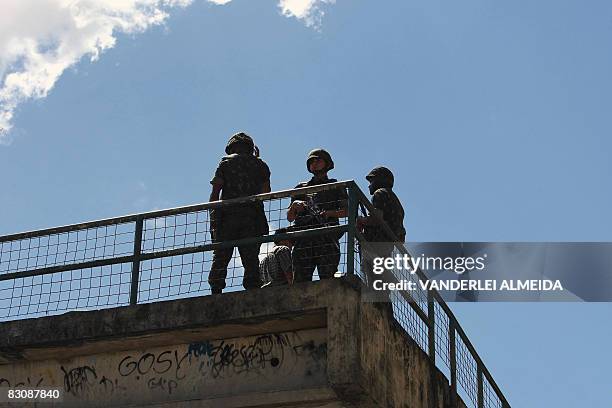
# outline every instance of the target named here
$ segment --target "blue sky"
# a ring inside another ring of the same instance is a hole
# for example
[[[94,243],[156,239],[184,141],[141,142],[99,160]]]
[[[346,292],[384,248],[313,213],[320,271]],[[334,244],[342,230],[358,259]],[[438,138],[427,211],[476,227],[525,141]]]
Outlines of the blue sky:
[[[412,241],[611,241],[612,107],[612,3],[603,1],[548,0],[507,2],[476,0],[457,2],[435,0],[374,2],[341,0],[319,5],[325,13],[318,28],[282,15],[276,1],[235,0],[222,6],[196,0],[189,7],[171,9],[164,26],[154,26],[141,33],[117,33],[115,47],[108,47],[94,63],[85,57],[65,71],[46,97],[20,103],[12,120],[11,144],[0,146],[0,172],[3,178],[3,193],[0,197],[0,235],[205,201],[209,193],[209,180],[230,134],[242,129],[253,135],[272,171],[272,190],[288,189],[307,177],[304,162],[308,150],[321,146],[332,152],[337,166],[332,175],[339,179],[356,179],[365,190],[364,176],[374,165],[385,164],[396,172],[396,191],[405,204],[407,237]],[[514,407],[609,407],[612,400],[607,370],[611,365],[611,304],[457,304],[452,307]]]

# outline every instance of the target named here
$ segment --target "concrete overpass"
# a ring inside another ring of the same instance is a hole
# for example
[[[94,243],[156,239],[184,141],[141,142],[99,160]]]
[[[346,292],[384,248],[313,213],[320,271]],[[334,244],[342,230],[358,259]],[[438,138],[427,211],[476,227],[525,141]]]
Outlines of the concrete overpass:
[[[449,407],[451,400],[449,382],[420,348],[395,321],[387,304],[365,303],[360,300],[360,281],[353,276],[343,278],[251,291],[176,300],[85,312],[71,312],[57,316],[8,322],[0,325],[1,350],[0,384],[5,386],[60,387],[64,392],[63,407],[153,406],[162,407],[389,407]]]

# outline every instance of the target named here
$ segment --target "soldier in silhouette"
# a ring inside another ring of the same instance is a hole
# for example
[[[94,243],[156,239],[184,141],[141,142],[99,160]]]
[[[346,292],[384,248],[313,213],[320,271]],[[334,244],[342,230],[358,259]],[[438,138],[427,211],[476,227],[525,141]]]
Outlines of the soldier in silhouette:
[[[372,286],[374,280],[379,279],[386,281],[392,280],[391,272],[387,271],[380,275],[373,274],[373,266],[374,258],[386,258],[392,256],[395,240],[404,243],[406,233],[403,224],[404,210],[399,199],[393,190],[394,180],[393,174],[388,168],[380,166],[373,169],[366,175],[366,179],[369,183],[369,189],[373,206],[380,217],[389,227],[394,237],[388,235],[374,216],[358,217],[357,222],[357,228],[363,232],[364,238],[368,242],[361,246],[361,268],[370,290],[374,290]],[[389,301],[388,294],[384,292],[381,296],[375,297],[376,301]]]
[[[212,187],[210,201],[225,200],[265,193],[270,191],[270,171],[266,163],[255,154],[257,150],[252,138],[245,133],[241,132],[232,136],[228,142],[225,151],[227,155],[222,158],[211,181]],[[268,226],[262,202],[256,202],[226,206],[222,206],[211,211],[211,231],[213,242],[221,242],[265,235],[268,231]],[[234,247],[214,249],[211,269],[208,280],[213,294],[220,294],[226,286],[227,267],[232,257]],[[260,287],[259,274],[259,244],[252,244],[238,247],[244,270],[243,285],[245,289],[252,289]]]
[[[336,189],[317,192],[313,194],[292,197],[292,202],[287,213],[287,218],[290,222],[294,222],[294,228],[301,229],[316,228],[339,225],[339,218],[347,216],[347,195],[345,189]],[[296,240],[292,253],[295,278],[295,282],[311,281],[316,267],[320,279],[331,278],[338,269],[340,258],[340,251],[339,240],[341,236],[336,233],[329,233],[321,236]],[[306,161],[307,169],[314,176],[308,181],[299,183],[295,188],[299,188],[337,182],[337,180],[328,177],[328,172],[334,168],[334,164],[330,154],[325,149],[314,149],[309,154]]]

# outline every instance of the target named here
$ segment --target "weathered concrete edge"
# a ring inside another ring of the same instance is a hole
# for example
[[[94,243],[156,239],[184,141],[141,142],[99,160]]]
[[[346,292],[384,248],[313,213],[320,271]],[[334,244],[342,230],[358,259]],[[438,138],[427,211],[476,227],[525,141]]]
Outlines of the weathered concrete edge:
[[[21,359],[20,351],[27,349],[73,346],[77,346],[88,343],[147,336],[154,334],[180,330],[190,330],[228,325],[241,326],[249,325],[255,326],[274,319],[296,319],[318,310],[327,310],[330,300],[335,302],[355,291],[359,284],[357,277],[344,277],[344,278],[298,284],[289,287],[269,288],[253,291],[246,291],[182,299],[91,311],[70,312],[62,315],[0,323],[0,360],[3,355],[8,360]]]
[[[149,407],[162,408],[215,408],[219,407],[230,408],[261,407],[259,406],[272,407],[304,407],[308,406],[317,407],[321,407],[323,404],[337,402],[338,400],[337,396],[332,389],[325,387],[308,389],[275,391],[256,393],[249,393],[232,397],[216,398],[205,400],[195,400],[175,401],[148,405]]]

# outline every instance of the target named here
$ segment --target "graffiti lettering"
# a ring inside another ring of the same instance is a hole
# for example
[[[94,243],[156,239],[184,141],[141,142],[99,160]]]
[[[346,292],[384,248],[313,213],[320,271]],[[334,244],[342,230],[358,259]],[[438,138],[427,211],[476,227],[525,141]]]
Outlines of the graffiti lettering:
[[[199,371],[203,375],[210,373],[213,378],[221,376],[225,370],[229,369],[234,373],[238,374],[254,370],[262,370],[268,367],[276,368],[281,366],[285,358],[285,349],[292,344],[288,335],[270,334],[258,337],[250,344],[245,345],[227,344],[223,341],[216,345],[209,341],[190,344],[188,348],[189,361],[193,358],[200,358]]]
[[[138,371],[141,375],[147,374],[152,367],[155,362],[155,357],[154,355],[150,353],[146,353],[139,359],[137,367]],[[150,362],[147,367],[147,361],[150,360]],[[143,362],[145,368],[141,368],[143,367]]]
[[[149,389],[161,389],[168,392],[168,394],[172,394],[172,391],[176,389],[178,385],[177,381],[171,380],[167,380],[164,378],[158,377],[160,378],[153,377],[147,381],[147,385]]]
[[[118,383],[118,379],[114,379],[114,381],[110,379],[105,376],[103,376],[99,383],[100,384],[104,386],[105,393],[106,392],[111,394],[111,395],[115,393],[115,390],[127,391],[127,388],[123,386]]]
[[[223,389],[232,383],[224,380],[240,375],[247,376],[244,380],[256,382],[264,376],[278,376],[306,374],[311,375],[322,375],[326,370],[327,344],[323,341],[302,339],[299,332],[277,334],[268,334],[255,337],[221,340],[209,340],[171,347],[129,352],[122,355],[112,354],[108,360],[86,359],[72,360],[64,366],[56,365],[37,372],[24,370],[25,374],[17,374],[20,378],[14,378],[2,371],[4,378],[0,378],[0,386],[19,387],[37,387],[44,383],[63,383],[64,392],[71,397],[87,400],[99,398],[118,401],[134,391],[146,395],[149,390],[173,396],[195,393],[207,386],[216,391],[217,385]],[[45,381],[40,377],[34,373],[45,373]]]
[[[126,361],[131,359],[133,357],[129,355],[120,361],[120,362],[118,366],[118,371],[121,376],[127,376],[134,372],[136,370],[137,366],[137,362],[133,361]]]
[[[170,359],[162,359],[162,358],[165,354],[169,354],[172,352],[168,350],[163,352],[158,355],[157,359],[157,363],[162,364],[167,363],[167,365],[165,369],[158,369],[156,368],[157,366],[153,368],[156,373],[158,374],[162,374],[168,371],[172,366],[172,360]]]
[[[26,385],[30,387],[36,387],[40,385],[43,381],[43,377],[40,377],[37,382],[35,382],[31,381],[30,377],[27,377],[27,381],[16,382],[13,387],[25,387]],[[10,387],[11,383],[8,379],[4,378],[0,378],[0,388],[4,383],[5,385]]]
[[[184,361],[188,356],[188,352],[184,353],[180,359],[178,357],[178,352],[176,349],[174,352],[175,360],[176,364],[175,377],[178,380],[184,379],[186,375],[184,374],[181,376],[179,376],[179,372],[181,368],[181,366]]]
[[[64,374],[64,388],[66,392],[70,392],[72,395],[77,396],[88,391],[93,384],[91,377],[97,379],[95,368],[87,366],[77,367],[68,371],[62,366],[60,367]]]
[[[121,376],[129,376],[135,372],[141,375],[147,375],[151,370],[157,374],[162,374],[168,372],[173,366],[173,361],[170,357],[173,351],[167,350],[157,355],[150,353],[146,353],[139,357],[138,359],[129,355],[123,358],[118,365],[118,371]],[[174,350],[174,356],[175,376],[177,380],[185,378],[185,374],[180,374],[179,372],[185,359],[188,357],[187,352],[180,356],[177,350]]]

